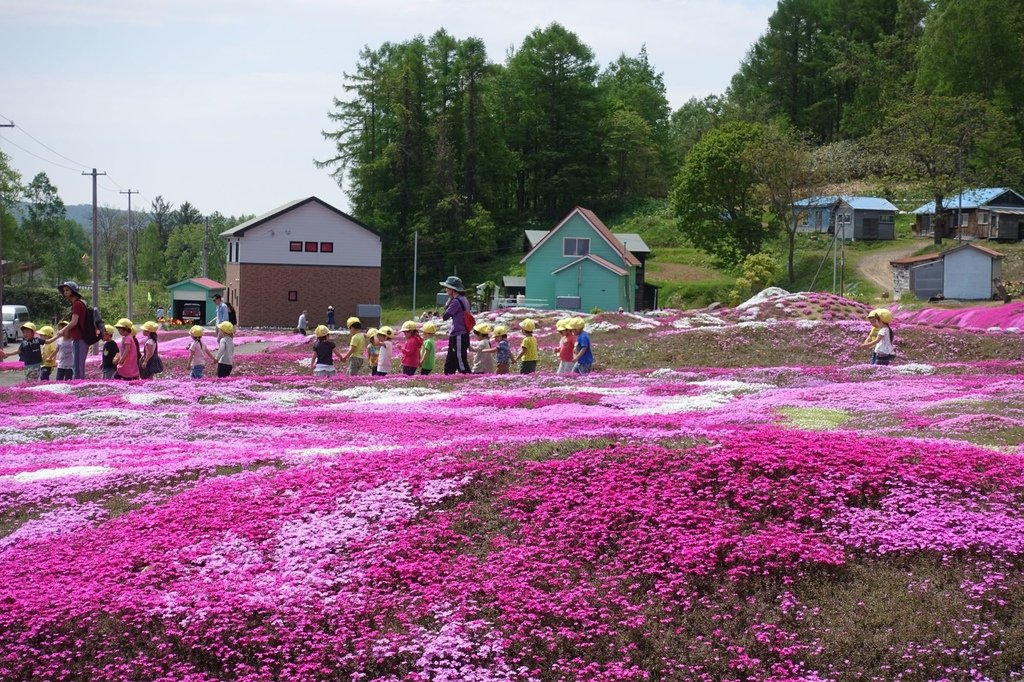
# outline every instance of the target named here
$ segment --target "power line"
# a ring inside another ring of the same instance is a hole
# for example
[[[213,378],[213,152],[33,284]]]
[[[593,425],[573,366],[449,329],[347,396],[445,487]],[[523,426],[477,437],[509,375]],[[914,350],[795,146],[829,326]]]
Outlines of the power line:
[[[41,156],[19,145],[7,137],[0,135],[0,139],[2,139],[9,144],[38,159],[55,166],[68,170],[77,172],[81,170],[80,168],[75,168],[67,166]]]
[[[54,154],[78,166],[80,166],[73,170],[79,170],[87,168],[87,166],[56,151],[35,137],[21,126],[19,124],[16,129],[27,136],[38,144]],[[0,113],[0,116],[7,117]]]

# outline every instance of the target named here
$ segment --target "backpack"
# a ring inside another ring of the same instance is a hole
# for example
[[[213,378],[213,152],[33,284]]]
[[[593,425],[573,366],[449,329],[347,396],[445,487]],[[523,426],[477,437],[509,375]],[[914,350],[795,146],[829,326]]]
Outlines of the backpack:
[[[154,340],[154,351],[144,367],[140,365],[140,378],[149,378],[164,371],[164,366],[159,355],[158,342]],[[140,353],[139,357],[141,360],[141,354],[140,347],[136,338],[135,342],[136,346],[136,351]]]
[[[89,346],[98,342],[102,337],[103,323],[98,310],[85,305],[85,316],[79,322],[82,340]]]
[[[467,307],[460,300],[460,304],[464,306],[464,322],[467,332],[472,332],[477,323],[476,322],[475,318]]]

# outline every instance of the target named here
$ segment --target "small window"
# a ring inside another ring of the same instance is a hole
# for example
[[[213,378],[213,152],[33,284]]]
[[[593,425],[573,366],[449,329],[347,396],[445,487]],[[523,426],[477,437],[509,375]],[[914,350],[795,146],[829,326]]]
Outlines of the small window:
[[[969,227],[969,214],[963,211],[960,215],[960,227]]]
[[[298,299],[298,292],[294,290],[290,290],[289,292],[288,290],[288,301],[291,302],[296,302]]]
[[[314,253],[318,251],[318,242],[312,241],[306,241],[305,244],[305,252],[309,252]]]
[[[589,254],[590,239],[586,238],[565,238],[563,242],[563,256],[585,256]]]
[[[989,219],[990,213],[987,211],[978,211],[978,225],[985,225],[989,224]]]
[[[290,252],[302,252],[302,241],[289,241],[289,248]]]
[[[333,242],[320,242],[320,253],[333,253]]]

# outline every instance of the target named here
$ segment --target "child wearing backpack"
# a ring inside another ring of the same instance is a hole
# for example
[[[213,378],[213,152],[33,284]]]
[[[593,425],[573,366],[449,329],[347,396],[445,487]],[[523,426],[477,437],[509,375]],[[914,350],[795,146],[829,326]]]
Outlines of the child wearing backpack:
[[[394,335],[394,330],[388,326],[383,326],[377,330],[376,339],[376,345],[378,350],[376,367],[373,373],[374,376],[387,376],[390,372],[392,361],[392,339]]]
[[[33,322],[27,322],[21,326],[22,341],[17,349],[8,353],[0,349],[0,355],[4,358],[17,354],[24,365],[24,375],[27,382],[39,381],[42,362],[42,344],[40,338],[35,336],[37,328]]]
[[[114,326],[123,339],[115,362],[116,367],[114,378],[120,380],[138,380],[140,376],[139,368],[140,352],[139,344],[135,336],[135,327],[131,320],[126,318],[120,318]]]
[[[503,325],[499,325],[494,328],[493,333],[496,343],[494,349],[496,364],[496,374],[508,374],[511,362],[511,351],[508,339],[508,328]]]

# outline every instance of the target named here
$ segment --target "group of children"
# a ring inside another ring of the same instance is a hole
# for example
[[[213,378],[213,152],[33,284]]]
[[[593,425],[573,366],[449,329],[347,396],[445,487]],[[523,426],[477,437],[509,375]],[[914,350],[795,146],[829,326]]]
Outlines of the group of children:
[[[159,352],[158,332],[161,326],[153,320],[136,327],[129,318],[121,318],[113,325],[105,325],[101,339],[101,375],[103,379],[134,380],[152,378],[165,371]],[[21,326],[22,341],[16,350],[9,352],[0,351],[0,357],[5,358],[17,354],[23,364],[26,381],[48,381],[56,368],[55,380],[70,380],[73,375],[72,342],[58,333],[69,323],[61,321],[56,330],[49,325],[38,328],[33,322],[27,322]],[[229,376],[233,366],[234,343],[234,325],[226,321],[217,325],[217,350],[214,356],[201,340],[205,330],[199,325],[191,327],[188,355],[192,378],[203,378],[207,358],[217,365],[217,377]],[[141,345],[137,334],[141,331],[144,335]],[[120,344],[113,339],[116,332],[120,337]]]
[[[372,376],[387,376],[392,369],[394,329],[388,326],[368,329],[364,334],[359,317],[349,317],[346,323],[350,333],[349,346],[342,352],[330,338],[330,329],[322,324],[315,329],[316,341],[313,345],[310,366],[314,376],[330,376],[336,374],[334,359],[347,364],[345,374],[353,377],[361,372],[365,360]],[[528,318],[521,321],[519,327],[524,335],[517,353],[513,354],[508,337],[509,331],[505,325],[476,324],[471,331],[475,338],[470,347],[472,358],[471,372],[475,374],[508,374],[513,362],[520,362],[520,374],[530,374],[536,370],[538,359],[538,345],[535,337],[536,321]],[[434,369],[436,352],[435,346],[436,324],[432,321],[421,324],[409,319],[399,328],[405,339],[400,350],[401,371],[405,375],[430,375]],[[561,362],[558,373],[589,373],[594,362],[588,333],[584,331],[584,319],[575,317],[558,321],[557,328],[562,337],[558,355]]]

